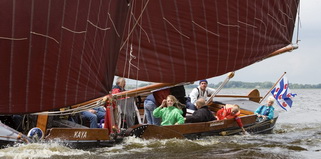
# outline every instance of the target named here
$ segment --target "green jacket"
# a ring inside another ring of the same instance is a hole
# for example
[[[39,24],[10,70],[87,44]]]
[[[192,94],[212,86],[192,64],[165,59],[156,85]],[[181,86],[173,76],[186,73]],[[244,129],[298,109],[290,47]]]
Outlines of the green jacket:
[[[183,124],[184,122],[184,117],[182,116],[183,112],[182,110],[177,108],[173,106],[169,106],[169,107],[162,108],[160,107],[156,108],[153,112],[153,114],[156,118],[160,118],[161,116],[162,120],[161,124],[162,126],[169,125],[173,125],[177,123],[179,124]]]

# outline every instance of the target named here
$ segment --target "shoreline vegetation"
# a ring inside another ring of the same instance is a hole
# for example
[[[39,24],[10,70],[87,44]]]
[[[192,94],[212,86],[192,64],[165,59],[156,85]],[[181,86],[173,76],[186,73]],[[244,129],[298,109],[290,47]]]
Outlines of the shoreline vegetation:
[[[249,89],[253,88],[262,89],[269,89],[275,84],[272,82],[248,82],[234,81],[230,81],[223,87],[226,88],[244,88]],[[295,84],[289,83],[290,89],[321,89],[321,83],[319,84]],[[209,83],[208,87],[215,88],[219,87],[219,84],[220,86],[222,82],[215,84]],[[197,82],[193,83],[195,84],[185,85],[185,88],[194,88],[198,86]],[[125,86],[128,89],[135,89],[137,86],[134,84],[129,84]],[[143,82],[138,85],[138,87],[141,87],[146,86],[152,84],[150,83]]]

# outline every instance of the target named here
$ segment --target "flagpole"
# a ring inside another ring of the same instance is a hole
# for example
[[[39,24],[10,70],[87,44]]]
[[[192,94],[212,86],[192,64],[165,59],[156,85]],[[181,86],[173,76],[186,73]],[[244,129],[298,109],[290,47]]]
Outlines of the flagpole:
[[[284,73],[278,80],[271,88],[261,100],[259,103],[261,103],[272,90],[279,82],[283,77],[286,73],[285,71]]]

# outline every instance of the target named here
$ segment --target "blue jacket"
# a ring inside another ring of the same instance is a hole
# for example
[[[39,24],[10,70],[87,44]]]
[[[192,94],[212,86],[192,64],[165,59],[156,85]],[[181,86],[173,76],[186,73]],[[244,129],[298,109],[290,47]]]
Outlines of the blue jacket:
[[[272,106],[267,106],[263,105],[259,107],[258,107],[255,112],[255,114],[259,114],[262,115],[267,116],[269,120],[272,119],[273,119],[274,115],[274,107]]]

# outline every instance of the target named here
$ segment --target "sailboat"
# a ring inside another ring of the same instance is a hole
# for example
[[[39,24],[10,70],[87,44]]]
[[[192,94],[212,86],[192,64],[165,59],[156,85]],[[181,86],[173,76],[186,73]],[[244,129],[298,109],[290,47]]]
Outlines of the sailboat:
[[[291,42],[295,26],[299,0],[288,0],[252,1],[236,0],[232,1],[214,0],[191,1],[185,0],[83,0],[76,1],[58,0],[53,1],[47,0],[38,1],[34,0],[6,0],[1,2],[0,49],[0,74],[0,109],[1,119],[9,117],[13,114],[32,114],[36,119],[35,126],[39,127],[45,135],[50,132],[52,138],[56,138],[77,143],[115,143],[113,122],[106,123],[103,129],[70,128],[50,129],[51,116],[62,114],[67,115],[82,111],[92,107],[104,104],[111,89],[115,75],[137,80],[161,83],[165,86],[172,86],[179,83],[188,82],[214,77],[240,69],[270,57],[284,52],[291,51],[297,47]],[[1,128],[9,132],[0,135],[0,140],[11,142],[30,142],[30,139],[23,134],[2,126]],[[113,107],[107,107],[110,117],[113,111]]]

